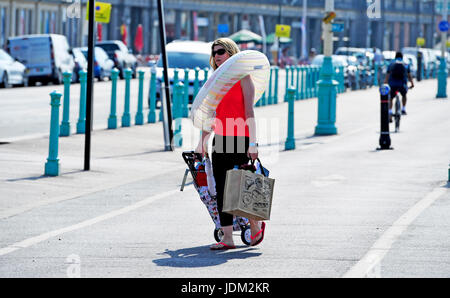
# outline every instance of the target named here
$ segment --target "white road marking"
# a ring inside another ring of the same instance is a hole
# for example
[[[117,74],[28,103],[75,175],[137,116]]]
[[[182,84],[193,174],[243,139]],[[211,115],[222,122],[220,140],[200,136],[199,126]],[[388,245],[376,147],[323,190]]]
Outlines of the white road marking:
[[[177,189],[155,195],[123,208],[116,210],[70,226],[52,231],[33,237],[21,241],[0,249],[0,256],[2,256],[21,249],[26,248],[44,241],[50,238],[69,232],[81,229],[101,222],[143,207],[155,201],[175,194],[179,192],[179,189]]]
[[[361,278],[366,277],[375,269],[379,266],[382,260],[392,247],[392,245],[397,239],[420,214],[430,206],[449,189],[444,186],[448,183],[444,183],[437,187],[424,198],[417,203],[405,213],[387,230],[384,233],[375,243],[361,260],[348,271],[342,278]]]

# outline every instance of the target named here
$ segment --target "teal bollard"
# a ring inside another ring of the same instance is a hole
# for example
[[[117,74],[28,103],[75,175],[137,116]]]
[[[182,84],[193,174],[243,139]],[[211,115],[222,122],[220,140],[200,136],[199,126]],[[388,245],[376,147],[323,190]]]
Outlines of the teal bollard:
[[[116,105],[117,103],[117,81],[119,76],[119,72],[121,72],[116,68],[114,68],[111,72],[112,89],[111,90],[111,99],[110,114],[108,118],[108,129],[116,129],[117,127]]]
[[[274,92],[273,91],[274,104],[278,104],[278,95],[279,77],[279,67],[277,66],[274,67],[275,75]]]
[[[174,87],[173,106],[173,115],[175,122],[175,128],[174,132],[173,143],[175,147],[182,147],[183,140],[182,133],[182,109],[181,105],[183,98],[183,93],[184,85],[182,82],[178,82]]]
[[[301,74],[301,79],[300,77],[301,82],[300,87],[301,88],[300,95],[300,99],[305,99],[306,97],[306,89],[305,82],[306,72],[306,68],[305,66],[301,66],[300,68]]]
[[[156,67],[151,68],[151,75],[149,93],[149,106],[148,123],[156,123]]]
[[[197,66],[194,70],[195,75],[194,79],[194,83],[193,88],[194,88],[193,92],[194,98],[195,98],[199,91],[199,74],[200,68],[198,67]]]
[[[262,104],[263,106],[270,105],[272,104],[273,100],[273,94],[272,96],[273,88],[273,83],[272,85],[273,79],[273,69],[271,66],[270,70],[269,81],[269,86],[268,95],[264,100]]]
[[[379,86],[378,79],[378,71],[379,65],[376,61],[374,64],[374,72],[373,85],[375,86]]]
[[[313,79],[314,77],[313,84],[313,89],[314,97],[317,97],[318,93],[318,87],[317,82],[319,79],[319,70],[317,66],[314,66],[314,70],[313,72],[314,74]]]
[[[87,72],[83,70],[79,70],[80,90],[80,100],[79,113],[79,117],[77,122],[77,126],[76,130],[77,134],[84,134],[85,132],[86,110],[86,92],[87,76]]]
[[[287,102],[288,88],[289,84],[289,80],[290,66],[286,66],[285,69],[286,76],[285,79],[285,90],[284,101]]]
[[[187,67],[184,71],[184,89],[183,94],[184,94],[183,98],[182,111],[183,118],[187,118],[189,115],[189,111],[188,107],[189,103],[189,73],[190,71]]]
[[[137,112],[135,116],[135,124],[138,125],[142,125],[144,124],[143,105],[143,98],[144,80],[145,72],[139,69],[138,74],[139,86],[138,97],[138,101]]]
[[[208,74],[209,70],[208,68],[204,68],[204,80],[202,85],[204,85],[208,79]]]
[[[162,122],[164,118],[163,110],[162,105],[162,92],[165,92],[165,90],[160,90],[160,109],[159,118],[159,122]],[[165,84],[164,73],[165,73],[163,69],[163,73],[162,80]]]
[[[446,61],[445,57],[440,57],[440,66],[438,76],[438,91],[436,97],[439,98],[447,98],[447,77],[448,75],[447,70]]]
[[[287,138],[285,144],[285,150],[294,150],[296,146],[295,147],[294,126],[294,108],[295,94],[295,90],[292,85],[292,87],[288,89],[288,97],[287,95],[288,103],[288,127]]]
[[[290,66],[291,71],[290,82],[290,86],[295,86],[294,84],[295,78],[294,80],[295,76],[296,67],[293,65]]]
[[[332,135],[337,134],[337,129],[335,125],[336,119],[336,85],[338,84],[333,78],[334,78],[332,61],[330,56],[325,56],[320,75],[320,79],[318,83],[319,87],[318,102],[318,122],[315,128],[315,135]]]
[[[296,83],[295,96],[295,100],[299,100],[300,98],[300,67],[298,64],[296,67],[295,65],[296,75]]]
[[[50,125],[49,148],[49,155],[45,164],[45,170],[44,174],[47,176],[58,176],[60,173],[60,166],[58,157],[59,137],[60,130],[59,121],[59,113],[60,101],[62,94],[56,91],[55,91],[50,94],[51,98],[51,116]]]
[[[63,117],[60,129],[60,136],[70,136],[70,118],[69,120],[70,112],[70,86],[72,79],[72,73],[68,72],[64,72],[63,75],[64,88]]]
[[[311,86],[312,88],[312,70],[310,65],[306,66],[306,73],[307,71],[306,78],[306,96],[308,99],[312,97]]]
[[[173,90],[174,86],[176,86],[178,84],[179,80],[179,73],[180,69],[176,68],[175,70],[174,68],[174,74],[173,83],[171,84],[174,84],[170,87],[172,87],[172,93],[174,89]]]
[[[130,112],[130,82],[132,74],[132,72],[130,68],[126,68],[124,72],[125,82],[125,95],[124,108],[124,112],[122,116],[122,127],[130,127],[131,123],[130,124],[131,119]]]

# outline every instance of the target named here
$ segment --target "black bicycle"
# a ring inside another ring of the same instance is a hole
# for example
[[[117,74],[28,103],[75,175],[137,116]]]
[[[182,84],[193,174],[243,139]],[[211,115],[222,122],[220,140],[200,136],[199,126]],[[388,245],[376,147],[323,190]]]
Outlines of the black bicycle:
[[[395,130],[396,134],[398,132],[400,128],[401,112],[401,104],[400,100],[399,91],[396,91],[395,96],[395,101],[394,105],[395,107],[395,111],[393,115],[395,120]]]

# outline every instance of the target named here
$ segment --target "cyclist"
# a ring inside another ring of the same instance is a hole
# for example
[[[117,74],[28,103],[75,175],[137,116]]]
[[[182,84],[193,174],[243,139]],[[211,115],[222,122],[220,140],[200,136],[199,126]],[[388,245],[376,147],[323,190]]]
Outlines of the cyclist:
[[[407,85],[408,79],[411,84],[410,88],[414,88],[414,83],[412,77],[410,73],[410,67],[403,62],[403,54],[400,52],[396,52],[395,59],[389,66],[387,72],[385,80],[385,84],[389,84],[391,91],[389,105],[389,110],[390,122],[392,122],[392,113],[393,99],[399,91],[402,96],[402,115],[407,115],[405,107],[407,100],[407,95],[408,87]]]

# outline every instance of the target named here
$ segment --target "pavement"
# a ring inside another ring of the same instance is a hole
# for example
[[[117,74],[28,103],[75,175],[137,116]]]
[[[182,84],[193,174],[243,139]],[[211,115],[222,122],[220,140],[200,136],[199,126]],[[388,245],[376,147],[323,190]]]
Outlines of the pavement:
[[[287,128],[287,103],[256,108],[261,160],[276,180],[271,220],[267,224],[265,240],[258,247],[246,247],[235,235],[236,250],[213,252],[207,247],[214,242],[212,221],[191,184],[182,193],[179,189],[185,168],[180,152],[193,149],[198,141],[199,133],[187,119],[183,119],[183,147],[171,152],[164,151],[162,123],[109,130],[97,127],[92,134],[91,171],[83,171],[84,151],[84,135],[61,136],[59,151],[61,175],[57,177],[44,177],[44,166],[48,153],[48,136],[20,139],[0,146],[0,277],[326,277],[450,277],[450,218],[450,196],[448,178],[450,143],[450,104],[448,99],[435,99],[437,84],[434,79],[417,83],[410,95],[407,108],[408,116],[402,118],[400,133],[391,133],[393,150],[377,151],[379,134],[379,94],[376,88],[339,94],[337,102],[337,136],[313,136],[317,121],[317,98],[295,102],[295,126],[296,150],[284,151]]]

